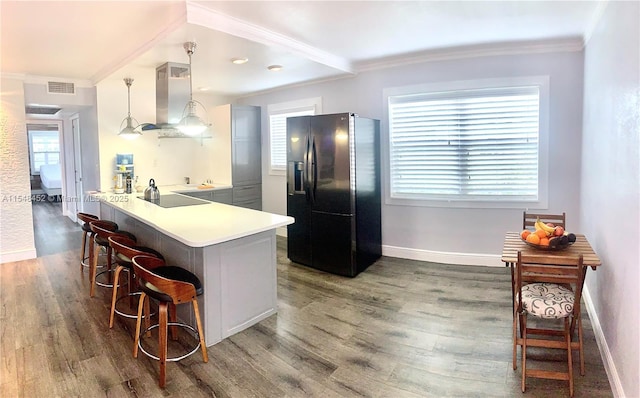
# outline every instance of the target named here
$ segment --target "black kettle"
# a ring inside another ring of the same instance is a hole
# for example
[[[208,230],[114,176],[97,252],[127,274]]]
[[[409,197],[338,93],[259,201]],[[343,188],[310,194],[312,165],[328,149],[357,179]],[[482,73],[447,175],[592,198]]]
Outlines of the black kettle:
[[[155,184],[155,181],[152,177],[149,181],[149,185],[144,191],[144,199],[154,201],[159,199],[160,197],[160,193],[158,189]]]

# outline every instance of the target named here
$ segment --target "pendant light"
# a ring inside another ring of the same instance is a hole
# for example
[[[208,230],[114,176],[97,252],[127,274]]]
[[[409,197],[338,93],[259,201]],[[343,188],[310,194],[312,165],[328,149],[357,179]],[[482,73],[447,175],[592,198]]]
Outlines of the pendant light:
[[[203,133],[208,128],[208,124],[197,114],[197,110],[198,104],[204,111],[206,116],[206,109],[200,102],[193,100],[192,85],[192,72],[191,59],[196,47],[196,42],[185,42],[183,46],[189,58],[190,101],[185,106],[182,118],[177,126],[178,129],[183,133],[187,135],[194,136]]]
[[[137,121],[131,117],[130,108],[130,88],[132,84],[133,80],[132,78],[124,78],[124,81],[127,87],[128,93],[128,113],[126,118],[122,121],[120,131],[118,135],[126,139],[134,139],[142,135],[140,131],[135,129],[140,125]],[[136,127],[133,127],[133,120],[136,124]],[[122,126],[122,125],[126,123],[126,125],[123,129]]]

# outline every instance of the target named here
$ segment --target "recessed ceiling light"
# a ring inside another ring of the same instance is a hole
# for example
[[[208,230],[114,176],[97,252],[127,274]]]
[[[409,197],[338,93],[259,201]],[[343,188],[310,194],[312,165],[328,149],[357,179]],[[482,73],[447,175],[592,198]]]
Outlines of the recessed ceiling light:
[[[267,69],[271,71],[279,71],[283,69],[283,66],[281,65],[269,65]]]
[[[248,58],[233,58],[232,57],[231,62],[238,65],[243,64],[247,62],[248,62]]]

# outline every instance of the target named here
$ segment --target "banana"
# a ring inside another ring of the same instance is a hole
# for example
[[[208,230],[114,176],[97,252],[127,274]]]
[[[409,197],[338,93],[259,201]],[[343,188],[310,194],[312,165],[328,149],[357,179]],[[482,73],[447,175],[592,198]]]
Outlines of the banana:
[[[555,227],[551,227],[547,225],[538,218],[537,219],[535,223],[535,228],[543,230],[547,235],[548,236],[554,235],[553,234],[555,230]]]

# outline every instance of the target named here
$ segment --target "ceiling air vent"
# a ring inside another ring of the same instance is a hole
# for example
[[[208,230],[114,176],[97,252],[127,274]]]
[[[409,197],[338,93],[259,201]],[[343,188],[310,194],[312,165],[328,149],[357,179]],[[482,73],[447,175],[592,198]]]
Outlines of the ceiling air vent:
[[[62,82],[56,82],[48,81],[48,93],[53,94],[75,94],[75,87],[74,83]]]
[[[61,109],[62,108],[47,106],[48,107],[42,106],[26,106],[25,109],[25,113],[27,114],[40,115],[54,115],[58,113]]]

